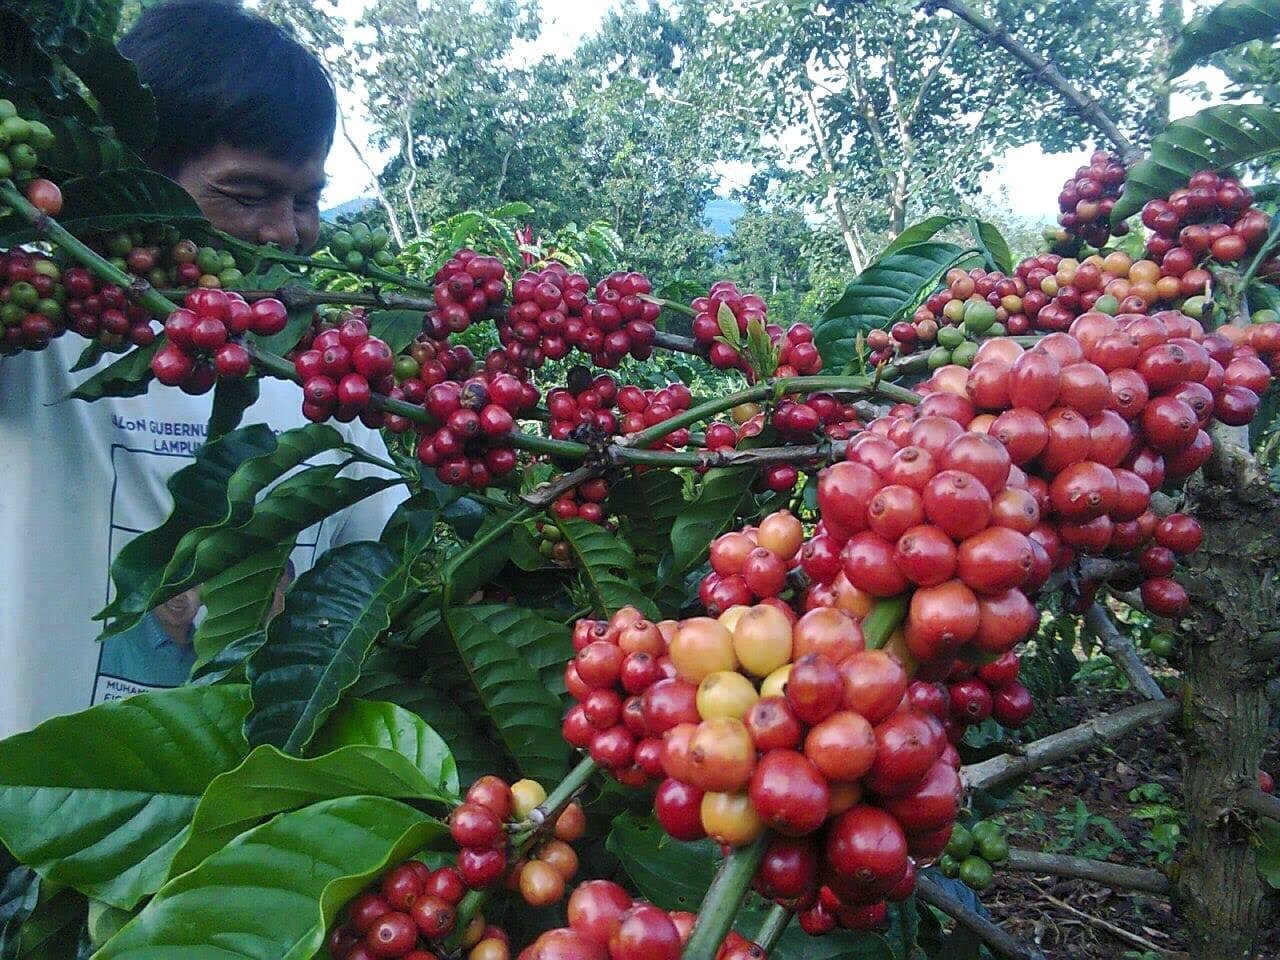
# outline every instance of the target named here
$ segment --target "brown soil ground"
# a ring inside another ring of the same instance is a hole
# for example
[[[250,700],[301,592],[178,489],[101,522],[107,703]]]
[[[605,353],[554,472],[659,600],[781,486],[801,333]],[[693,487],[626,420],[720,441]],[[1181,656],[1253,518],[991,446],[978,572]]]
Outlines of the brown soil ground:
[[[1149,848],[1152,821],[1135,815],[1152,812],[1144,797],[1132,800],[1129,793],[1137,788],[1173,808],[1180,808],[1180,755],[1174,730],[1160,728],[1139,732],[1094,752],[1036,773],[997,818],[1008,827],[1011,845],[1111,860],[1136,866],[1161,867],[1156,851]],[[982,895],[983,901],[1001,925],[1024,942],[1035,942],[1050,960],[1148,960],[1170,956],[1187,958],[1185,934],[1163,898],[1115,891],[1090,882],[996,871],[997,883]],[[1059,703],[1064,727],[1080,721],[1090,712],[1111,710],[1137,701],[1130,693],[1094,692],[1063,698]],[[1280,923],[1268,930],[1259,960],[1280,960]],[[1267,766],[1274,770],[1280,738],[1273,738]],[[1146,942],[1126,938],[1097,922],[1101,920]],[[1077,800],[1082,801],[1087,814],[1081,813]]]

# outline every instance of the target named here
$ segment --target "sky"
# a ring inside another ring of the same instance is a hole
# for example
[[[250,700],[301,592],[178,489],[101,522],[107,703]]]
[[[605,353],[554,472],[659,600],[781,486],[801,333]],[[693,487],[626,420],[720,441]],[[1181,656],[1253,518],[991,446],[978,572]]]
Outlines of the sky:
[[[1051,223],[1057,218],[1057,190],[1087,159],[1091,149],[1062,154],[1047,154],[1036,144],[1028,144],[1010,150],[996,161],[995,168],[983,178],[983,193],[1003,206],[1007,203],[1018,217],[1034,223]],[[514,54],[517,58],[533,60],[545,54],[568,57],[582,39],[597,30],[605,14],[617,5],[616,0],[542,0],[543,33],[534,43],[524,43]],[[325,209],[359,197],[372,195],[369,174],[350,145],[339,135],[327,163],[330,180],[321,200]],[[367,144],[371,128],[364,118],[358,93],[341,92],[340,101],[351,134],[359,144]],[[733,163],[715,171],[721,176],[720,194],[725,195],[749,176],[750,167]],[[351,22],[357,20],[369,0],[338,0],[338,11]],[[1185,116],[1205,105],[1176,95],[1171,106],[1174,118]],[[1221,86],[1221,75],[1198,69],[1188,74],[1187,79],[1207,81],[1211,89]],[[380,169],[396,147],[380,153],[368,147],[365,155],[375,169]]]

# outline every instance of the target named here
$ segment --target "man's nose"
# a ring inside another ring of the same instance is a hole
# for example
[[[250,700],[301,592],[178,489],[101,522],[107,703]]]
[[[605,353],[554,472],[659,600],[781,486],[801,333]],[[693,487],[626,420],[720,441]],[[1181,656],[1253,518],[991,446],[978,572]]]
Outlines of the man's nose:
[[[299,233],[291,203],[283,203],[277,207],[272,207],[266,220],[259,225],[258,234],[258,244],[274,244],[287,251],[296,251],[299,245]]]

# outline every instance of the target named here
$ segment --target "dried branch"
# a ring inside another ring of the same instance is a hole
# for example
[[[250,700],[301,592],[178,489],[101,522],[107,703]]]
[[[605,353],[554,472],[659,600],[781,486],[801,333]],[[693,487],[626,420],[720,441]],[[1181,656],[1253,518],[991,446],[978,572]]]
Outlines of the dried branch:
[[[1240,792],[1237,798],[1239,806],[1261,816],[1280,821],[1280,798],[1259,789],[1247,789]]]
[[[1094,881],[1115,889],[1124,889],[1159,895],[1168,894],[1172,886],[1168,878],[1160,871],[1132,867],[1079,857],[1044,853],[1014,848],[1010,850],[1008,859],[1000,866],[1014,872],[1065,877]]]
[[[1178,713],[1181,704],[1175,698],[1146,702],[1094,718],[1079,725],[1043,738],[1023,747],[1015,754],[1005,754],[962,768],[962,781],[968,789],[986,789],[1030,773],[1045,766],[1087,750],[1099,744],[1117,739],[1139,728],[1169,719]]]
[[[1131,639],[1120,632],[1106,609],[1100,604],[1094,602],[1084,614],[1085,623],[1097,638],[1105,651],[1126,676],[1134,689],[1147,700],[1162,700],[1165,695],[1143,663]]]
[[[1032,946],[1025,946],[990,920],[978,914],[955,898],[927,874],[917,874],[916,892],[920,899],[956,920],[962,926],[976,935],[991,949],[1012,960],[1045,960],[1044,954]]]
[[[961,0],[925,0],[924,7],[928,10],[945,9],[954,14],[1028,66],[1036,79],[1047,84],[1060,94],[1082,118],[1091,123],[1106,135],[1116,145],[1125,164],[1135,162],[1142,153],[1122,132],[1097,101],[1075,88],[1052,63],[1030,50],[1011,36],[1004,28],[974,11]]]

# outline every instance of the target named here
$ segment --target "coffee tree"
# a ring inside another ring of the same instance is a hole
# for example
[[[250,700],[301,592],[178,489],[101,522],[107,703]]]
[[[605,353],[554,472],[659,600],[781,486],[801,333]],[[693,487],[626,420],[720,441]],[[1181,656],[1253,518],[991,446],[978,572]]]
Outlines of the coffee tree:
[[[86,341],[84,364],[120,353],[75,390],[75,402],[174,388],[214,395],[209,441],[171,481],[176,511],[116,559],[104,638],[196,584],[208,607],[190,684],[57,718],[0,744],[0,839],[15,861],[0,902],[3,956],[485,959],[795,957],[1037,956],[987,920],[975,896],[999,869],[1058,874],[1173,898],[1199,958],[1251,957],[1280,885],[1280,805],[1260,764],[1277,645],[1280,502],[1245,433],[1261,421],[1280,362],[1278,229],[1231,170],[1280,150],[1280,121],[1268,106],[1215,107],[1170,125],[1143,158],[1096,106],[997,26],[954,1],[943,5],[1034,69],[1114,140],[1063,186],[1050,249],[1017,260],[991,225],[939,217],[906,229],[814,324],[771,325],[766,300],[725,280],[694,291],[626,271],[588,277],[589,258],[492,237],[494,217],[460,217],[447,245],[417,248],[418,275],[403,275],[385,232],[349,224],[316,257],[254,247],[212,230],[178,186],[140,167],[148,96],[107,41],[108,4],[7,5],[0,119],[1,350],[18,355],[73,333]],[[1001,788],[1041,767],[1149,725],[1181,723],[1184,732],[1189,848],[1168,873],[1012,848],[987,811]],[[968,764],[968,729],[990,721],[1016,732],[1035,710],[1018,658],[1047,604],[1081,614],[1144,701]],[[391,485],[406,493],[380,539],[331,550],[289,588],[280,614],[267,619],[279,572],[297,535],[316,522]],[[1165,696],[1111,615],[1118,604],[1144,610],[1179,639],[1180,695]],[[1234,0],[1193,25],[1173,61],[1183,65],[1277,26],[1259,4]],[[241,420],[264,376],[294,381],[308,426],[279,434]],[[386,433],[391,460],[351,446],[328,422],[359,420]],[[346,477],[356,460],[381,467],[380,477]]]

